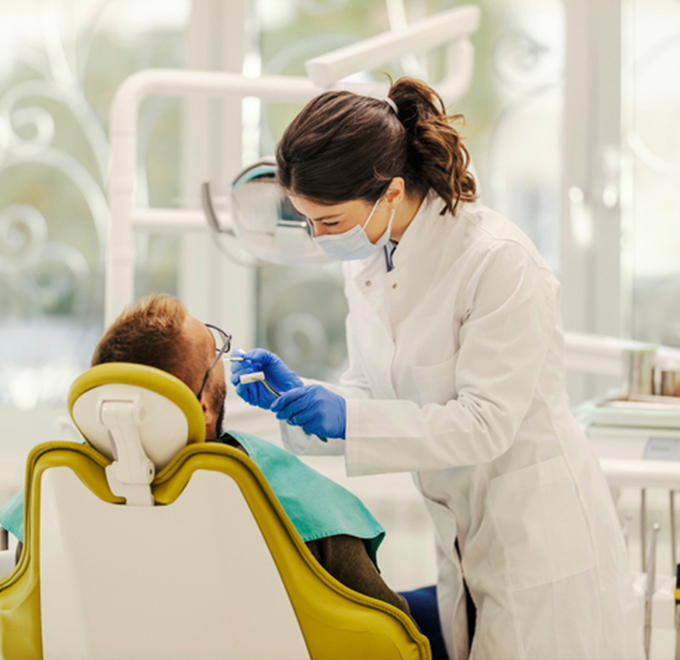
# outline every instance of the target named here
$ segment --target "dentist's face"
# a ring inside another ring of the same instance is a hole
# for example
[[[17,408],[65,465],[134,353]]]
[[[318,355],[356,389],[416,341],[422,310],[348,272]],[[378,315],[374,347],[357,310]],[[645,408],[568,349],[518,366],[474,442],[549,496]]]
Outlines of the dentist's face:
[[[295,209],[308,219],[315,237],[331,234],[343,234],[358,225],[362,226],[370,242],[375,243],[384,233],[393,211],[397,209],[405,198],[404,180],[400,177],[395,177],[390,183],[387,189],[376,204],[361,199],[357,199],[330,205],[322,204],[290,192],[288,196]],[[403,228],[399,229],[401,220],[397,216],[392,234],[398,229],[403,233]]]
[[[290,200],[298,212],[308,218],[313,230],[313,235],[317,237],[329,234],[343,234],[357,225],[364,226],[371,211],[373,205],[363,200],[354,200],[332,205],[322,205],[301,197],[290,196]],[[373,242],[385,231],[387,219],[383,222],[371,222],[365,229],[368,238]]]
[[[213,368],[208,379],[199,401],[204,412],[206,427],[206,440],[213,440],[221,434],[224,415],[224,404],[226,397],[226,390],[225,369],[223,361],[219,359]],[[206,373],[215,360],[216,348],[212,334],[204,324],[188,314],[183,325],[183,332],[192,350],[187,357],[195,364],[194,381],[198,383],[194,391],[197,392],[200,385]]]

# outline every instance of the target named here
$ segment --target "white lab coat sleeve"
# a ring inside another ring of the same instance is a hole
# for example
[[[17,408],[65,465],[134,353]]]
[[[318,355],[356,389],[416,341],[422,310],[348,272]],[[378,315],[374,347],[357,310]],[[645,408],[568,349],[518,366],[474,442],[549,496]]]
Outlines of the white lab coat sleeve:
[[[466,320],[459,328],[450,328],[451,332],[459,332],[459,350],[452,363],[451,380],[439,386],[451,388],[451,382],[455,382],[456,397],[444,403],[418,403],[408,400],[348,400],[346,454],[347,475],[358,475],[407,471],[435,470],[479,464],[494,460],[509,448],[535,396],[539,377],[557,326],[557,282],[548,269],[537,263],[524,247],[512,241],[501,241],[489,246],[474,274],[468,279],[465,299],[471,301]],[[433,392],[438,383],[432,383]]]

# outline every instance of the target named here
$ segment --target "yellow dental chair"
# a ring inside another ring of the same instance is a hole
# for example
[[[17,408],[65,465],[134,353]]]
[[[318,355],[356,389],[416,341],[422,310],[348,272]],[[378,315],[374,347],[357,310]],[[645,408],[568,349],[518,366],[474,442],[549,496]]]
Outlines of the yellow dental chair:
[[[14,571],[0,581],[0,659],[129,660],[156,658],[166,660],[247,659],[430,660],[429,644],[406,615],[390,605],[350,590],[330,576],[313,558],[255,464],[243,453],[221,444],[204,442],[204,419],[197,399],[181,381],[158,369],[130,364],[105,364],[90,369],[74,382],[68,400],[70,415],[89,443],[49,442],[36,447],[27,459],[24,551]]]

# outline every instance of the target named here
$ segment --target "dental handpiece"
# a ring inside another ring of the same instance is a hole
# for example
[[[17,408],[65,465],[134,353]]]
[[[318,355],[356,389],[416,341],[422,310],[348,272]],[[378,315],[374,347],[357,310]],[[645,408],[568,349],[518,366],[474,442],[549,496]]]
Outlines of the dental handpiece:
[[[245,385],[256,382],[261,382],[270,393],[275,397],[279,397],[280,393],[267,382],[263,372],[254,372],[249,374],[245,374],[239,377],[240,383]],[[233,357],[232,356],[231,361],[243,361],[245,358]],[[328,442],[328,439],[324,436],[317,436],[322,442]]]
[[[649,546],[649,552],[646,569],[647,579],[645,594],[644,625],[644,643],[645,657],[649,660],[650,656],[652,625],[652,610],[654,591],[655,591],[657,539],[660,528],[659,524],[655,523],[652,530],[653,534]]]
[[[263,372],[254,372],[240,376],[239,380],[241,384],[249,384],[255,382],[262,382],[265,387],[273,396],[278,397],[281,395],[271,384],[267,382]],[[245,358],[240,356],[233,356],[228,359],[232,362],[241,362],[245,361]]]
[[[264,386],[273,396],[278,397],[280,396],[280,393],[268,383],[263,372],[255,372],[251,373],[242,375],[239,379],[240,383],[245,385],[256,382],[261,382]]]
[[[276,397],[280,396],[280,393],[275,390],[266,380],[263,372],[253,372],[255,373],[245,374],[240,377],[239,380],[242,384],[249,384],[255,382],[262,382],[266,389]],[[232,362],[244,362],[246,358],[238,356],[233,356],[228,359]]]

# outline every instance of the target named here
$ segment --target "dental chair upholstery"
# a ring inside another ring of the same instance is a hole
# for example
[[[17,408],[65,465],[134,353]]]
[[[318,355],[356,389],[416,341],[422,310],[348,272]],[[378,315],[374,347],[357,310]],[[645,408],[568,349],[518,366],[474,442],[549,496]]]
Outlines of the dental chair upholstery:
[[[390,605],[357,593],[338,582],[315,561],[257,467],[244,453],[222,444],[204,442],[204,420],[198,400],[182,382],[163,371],[134,364],[105,364],[92,368],[73,383],[68,399],[70,415],[90,444],[51,441],[34,448],[27,461],[24,552],[14,571],[0,582],[0,659],[194,659],[221,658],[254,659],[430,659],[429,644],[405,614]]]

